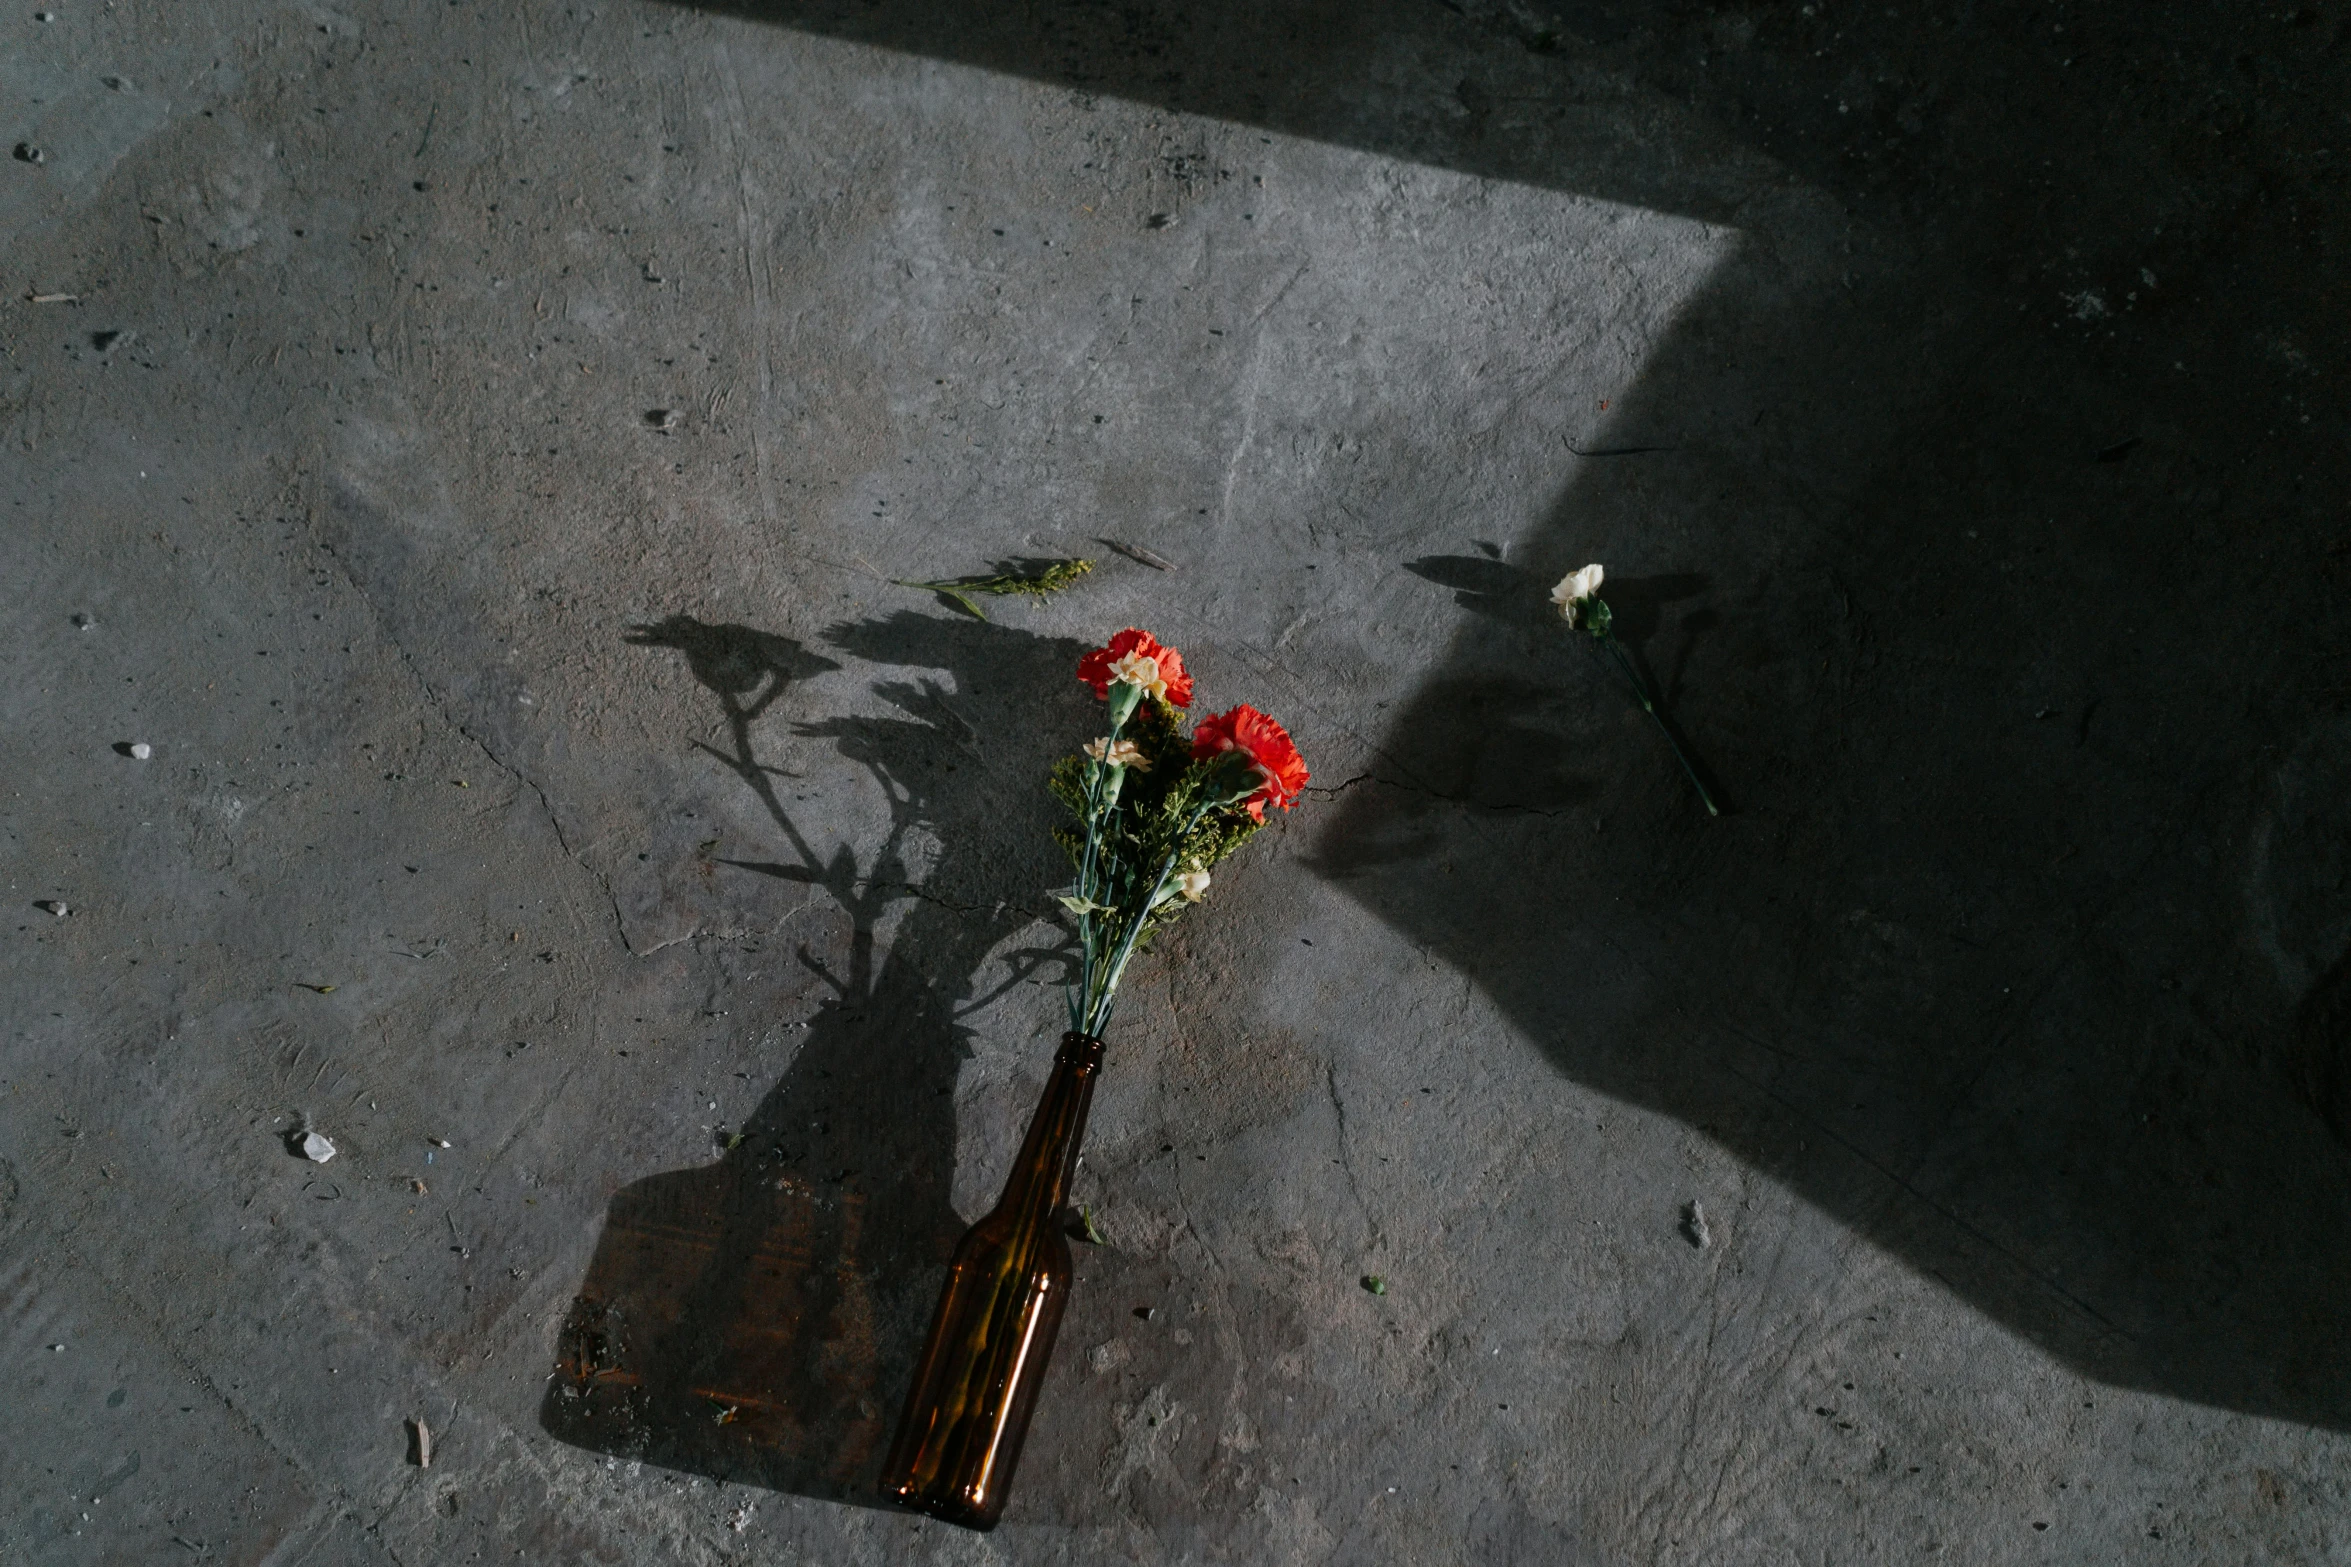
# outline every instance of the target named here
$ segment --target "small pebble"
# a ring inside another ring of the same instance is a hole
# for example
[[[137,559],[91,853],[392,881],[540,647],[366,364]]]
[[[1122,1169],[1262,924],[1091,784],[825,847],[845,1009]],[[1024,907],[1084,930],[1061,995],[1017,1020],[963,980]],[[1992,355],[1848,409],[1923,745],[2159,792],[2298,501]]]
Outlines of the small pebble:
[[[34,905],[59,918],[66,917],[70,911],[66,903],[56,900],[40,900]]]
[[[13,153],[18,161],[30,164],[44,163],[46,155],[44,150],[28,142],[19,142],[14,146]]]
[[[34,14],[34,18],[37,22],[45,24],[53,22],[56,18],[55,13],[48,11],[39,11]]]
[[[309,1132],[303,1138],[301,1148],[304,1156],[314,1162],[323,1164],[333,1159],[337,1151],[332,1141],[321,1133]]]
[[[129,749],[129,754],[132,759],[144,761],[152,757],[152,748],[150,744],[145,742],[133,742]]]
[[[85,613],[76,613],[71,618],[71,623],[78,629],[86,632],[96,629],[97,623],[93,617]]]
[[[1686,1240],[1694,1247],[1704,1249],[1710,1245],[1711,1237],[1709,1225],[1700,1203],[1693,1201],[1686,1205],[1681,1224],[1681,1230]]]
[[[662,432],[668,432],[675,429],[679,422],[679,416],[675,410],[664,408],[656,408],[646,411],[643,417],[644,423],[651,429]]]

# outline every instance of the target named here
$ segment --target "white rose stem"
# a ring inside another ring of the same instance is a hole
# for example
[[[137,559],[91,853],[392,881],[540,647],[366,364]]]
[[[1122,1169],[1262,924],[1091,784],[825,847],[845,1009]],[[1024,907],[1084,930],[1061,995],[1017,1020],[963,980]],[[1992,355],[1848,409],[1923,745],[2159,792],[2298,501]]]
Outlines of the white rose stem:
[[[1683,771],[1698,793],[1710,816],[1719,816],[1717,805],[1695,771],[1683,749],[1658,711],[1637,671],[1610,631],[1594,632],[1593,640],[1602,645],[1613,658],[1617,667],[1645,712],[1649,715],[1667,741]]]

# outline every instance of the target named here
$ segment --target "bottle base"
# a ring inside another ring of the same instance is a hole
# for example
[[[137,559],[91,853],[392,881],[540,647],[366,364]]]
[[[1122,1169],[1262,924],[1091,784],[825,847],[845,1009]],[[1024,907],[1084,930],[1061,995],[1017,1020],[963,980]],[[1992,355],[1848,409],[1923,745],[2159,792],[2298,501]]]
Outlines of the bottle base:
[[[884,1494],[891,1503],[904,1510],[920,1513],[974,1532],[991,1532],[1000,1518],[1000,1509],[991,1510],[954,1491],[943,1495],[927,1495],[909,1487],[903,1490],[886,1490]]]

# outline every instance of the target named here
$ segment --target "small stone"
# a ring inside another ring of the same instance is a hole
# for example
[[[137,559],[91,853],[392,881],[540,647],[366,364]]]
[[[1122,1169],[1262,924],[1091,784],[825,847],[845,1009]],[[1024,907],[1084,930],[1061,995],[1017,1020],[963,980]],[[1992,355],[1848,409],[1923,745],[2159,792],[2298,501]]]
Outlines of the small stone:
[[[1685,1206],[1680,1228],[1686,1240],[1695,1248],[1704,1249],[1711,1244],[1711,1232],[1700,1202],[1692,1201]]]
[[[664,408],[654,408],[646,411],[643,416],[644,424],[653,430],[666,433],[675,429],[679,422],[679,415],[675,410]]]
[[[36,902],[35,907],[42,909],[58,918],[65,918],[70,912],[68,905],[62,901],[56,900],[40,900]]]
[[[152,748],[150,744],[145,742],[133,742],[129,748],[129,754],[132,759],[143,761],[149,759],[152,755]]]
[[[13,154],[18,161],[30,164],[39,164],[45,162],[46,153],[43,149],[29,142],[20,142],[14,145]]]
[[[1138,1305],[1132,1309],[1133,1316],[1142,1321],[1151,1321],[1155,1313],[1155,1308],[1147,1305]]]
[[[305,1134],[300,1145],[304,1156],[314,1162],[322,1164],[330,1161],[336,1156],[337,1150],[333,1142],[323,1134],[313,1131]]]
[[[46,10],[34,12],[34,18],[37,22],[45,24],[52,23],[57,19],[55,13]]]
[[[97,623],[93,617],[85,613],[76,613],[70,617],[70,623],[80,630],[87,632],[97,628]]]
[[[1176,220],[1170,213],[1152,213],[1146,221],[1148,228],[1155,230],[1165,229],[1175,225]]]

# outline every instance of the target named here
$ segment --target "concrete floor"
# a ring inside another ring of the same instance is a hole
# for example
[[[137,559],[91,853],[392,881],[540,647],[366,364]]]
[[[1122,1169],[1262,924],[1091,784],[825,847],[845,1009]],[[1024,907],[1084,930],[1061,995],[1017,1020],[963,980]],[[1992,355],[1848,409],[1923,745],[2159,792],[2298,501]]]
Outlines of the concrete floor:
[[[2086,1563],[2351,1561],[2351,526],[2343,340],[2351,34],[2342,6],[2000,5],[1037,4],[985,22],[914,4],[56,3],[0,17],[0,444],[5,1055],[0,1055],[0,1557],[12,1562]],[[1181,644],[1215,707],[1246,699],[1292,723],[1316,786],[1127,985],[1078,1193],[1099,1224],[1006,1524],[982,1538],[867,1505],[946,1243],[993,1198],[1059,1029],[1046,763],[1094,731],[1075,656],[1129,622]],[[1707,820],[1654,731],[1544,610],[1548,582],[1589,559],[1729,814]],[[1101,564],[1064,598],[969,617],[889,581],[1073,553]]]

